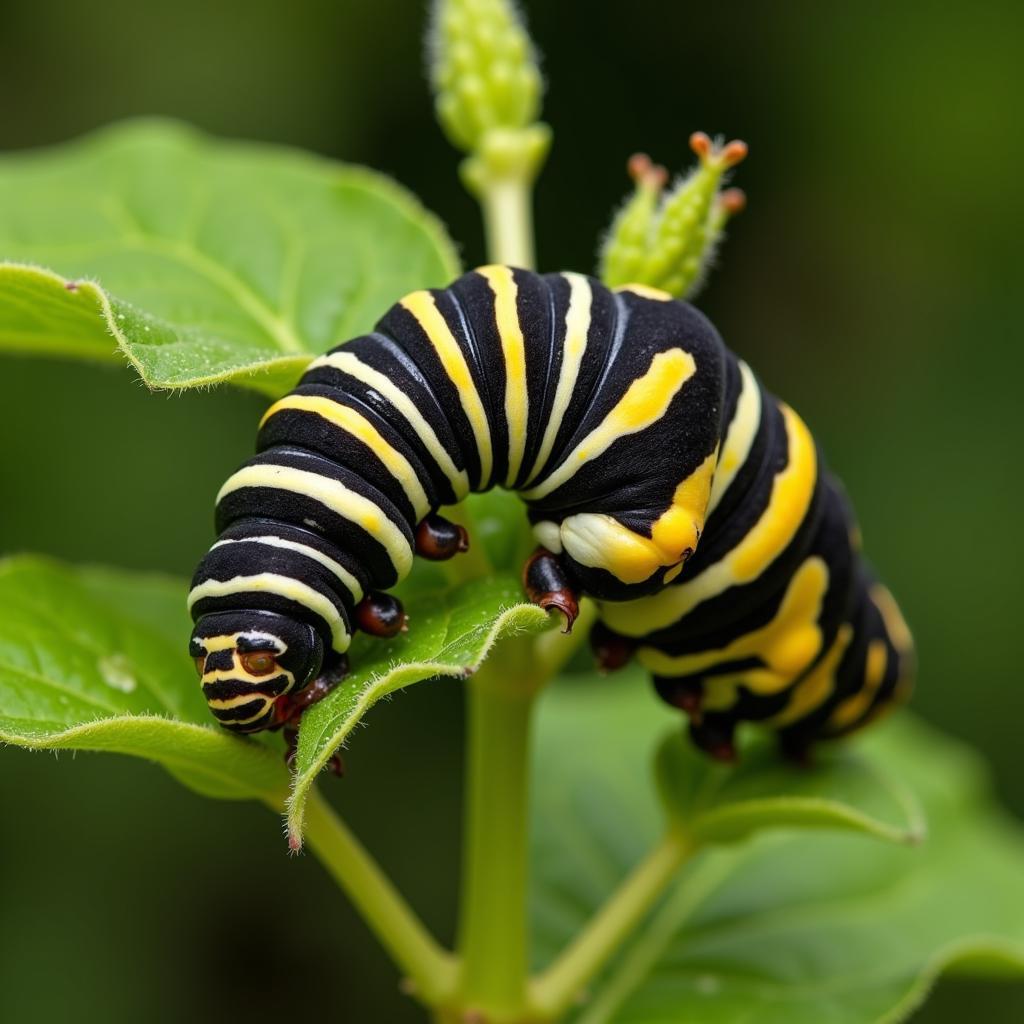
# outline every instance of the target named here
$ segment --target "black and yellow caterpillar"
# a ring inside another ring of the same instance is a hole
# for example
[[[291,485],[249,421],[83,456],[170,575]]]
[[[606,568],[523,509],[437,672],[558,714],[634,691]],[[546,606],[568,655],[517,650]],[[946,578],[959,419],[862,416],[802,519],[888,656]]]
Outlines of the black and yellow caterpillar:
[[[226,481],[217,498],[217,541],[198,567],[188,602],[196,624],[191,643],[211,710],[223,726],[242,733],[288,724],[345,671],[345,653],[355,627],[390,636],[404,624],[401,606],[384,593],[408,574],[415,553],[442,559],[465,547],[464,531],[438,516],[437,509],[498,485],[521,494],[540,547],[523,571],[530,598],[563,611],[571,627],[580,593],[599,602],[593,645],[608,667],[634,656],[652,673],[660,696],[689,713],[694,742],[717,757],[731,757],[734,727],[741,720],[761,721],[777,731],[786,750],[799,756],[816,739],[840,736],[867,722],[909,691],[913,655],[910,635],[891,596],[871,575],[858,554],[857,530],[839,485],[825,470],[808,428],[790,408],[772,397],[696,308],[643,286],[610,289],[576,273],[540,275],[500,265],[469,272],[444,290],[414,292],[387,311],[374,330],[315,359],[295,390],[268,409],[260,428],[256,455]]]

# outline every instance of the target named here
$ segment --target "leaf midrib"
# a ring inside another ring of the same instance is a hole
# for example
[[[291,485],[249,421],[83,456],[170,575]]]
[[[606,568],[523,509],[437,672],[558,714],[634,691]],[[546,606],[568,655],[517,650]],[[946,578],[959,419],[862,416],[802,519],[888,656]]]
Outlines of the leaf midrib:
[[[274,311],[270,304],[239,276],[207,255],[190,243],[172,240],[141,232],[136,232],[131,235],[101,243],[78,243],[60,246],[52,245],[40,246],[41,251],[82,248],[94,256],[98,250],[107,249],[119,253],[127,253],[133,250],[160,255],[172,259],[214,284],[239,305],[276,345],[284,355],[311,355],[311,349],[299,336],[292,322]],[[83,275],[110,299],[115,298],[102,283],[93,280]],[[176,324],[177,329],[186,328],[189,325]]]

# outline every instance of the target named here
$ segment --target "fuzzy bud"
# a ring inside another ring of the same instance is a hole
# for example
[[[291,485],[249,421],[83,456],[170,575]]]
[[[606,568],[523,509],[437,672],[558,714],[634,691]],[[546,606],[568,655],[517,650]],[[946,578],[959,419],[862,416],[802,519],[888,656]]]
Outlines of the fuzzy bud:
[[[720,191],[724,174],[746,157],[747,145],[736,140],[717,147],[705,133],[693,133],[689,144],[700,161],[697,168],[665,194],[665,169],[656,167],[645,157],[633,157],[629,169],[637,189],[617,215],[601,252],[601,278],[612,287],[633,283],[656,287],[679,298],[693,293],[701,281],[728,219],[743,208],[746,199],[738,188]]]
[[[483,147],[487,134],[496,131],[514,134],[531,126],[539,115],[542,80],[530,38],[514,5],[508,0],[434,0],[428,39],[428,56],[438,119],[449,140],[463,152],[476,153]]]

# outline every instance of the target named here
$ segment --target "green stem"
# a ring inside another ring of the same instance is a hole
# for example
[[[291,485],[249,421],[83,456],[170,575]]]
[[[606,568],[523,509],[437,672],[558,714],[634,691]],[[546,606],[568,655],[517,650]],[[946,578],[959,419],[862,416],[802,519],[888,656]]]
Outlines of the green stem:
[[[535,269],[531,199],[532,181],[526,175],[488,176],[480,185],[480,199],[483,210],[488,257],[491,262],[509,265],[525,269]]]
[[[309,845],[339,885],[343,889],[392,958],[409,979],[416,997],[430,1005],[448,998],[454,985],[457,971],[454,957],[441,948],[371,856],[314,788],[309,796],[306,814],[306,834]]]
[[[607,1024],[636,987],[650,972],[669,944],[697,908],[733,871],[747,851],[740,849],[719,849],[698,864],[680,883],[654,916],[643,935],[618,963],[592,1001],[578,1018],[576,1024]]]
[[[528,819],[528,768],[530,717],[537,687],[523,676],[530,646],[512,639],[503,644],[468,683],[467,785],[464,870],[458,948],[462,960],[459,987],[459,1006],[485,1015],[489,1024],[521,1019],[526,1004],[528,963],[527,864]]]
[[[634,870],[554,963],[535,980],[532,991],[532,1004],[536,1012],[547,1019],[558,1019],[572,1006],[585,987],[633,932],[674,878],[680,867],[693,851],[692,842],[678,830],[670,830]]]

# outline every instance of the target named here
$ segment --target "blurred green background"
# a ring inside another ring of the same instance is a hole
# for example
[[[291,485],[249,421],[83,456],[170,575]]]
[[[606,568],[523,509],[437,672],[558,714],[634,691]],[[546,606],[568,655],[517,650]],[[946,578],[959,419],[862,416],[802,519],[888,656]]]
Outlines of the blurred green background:
[[[1020,130],[1022,8],[1013,0],[964,6],[923,3],[691,5],[567,0],[526,5],[550,83],[544,110],[556,140],[536,201],[541,268],[592,270],[596,240],[626,188],[625,158],[641,148],[674,168],[688,163],[687,136],[695,127],[747,139],[752,155],[736,176],[751,198],[699,303],[770,386],[805,414],[856,502],[870,555],[901,601],[921,648],[918,712],[988,752],[1003,801],[1024,813],[1024,756],[1016,647],[1024,546],[1019,521],[1022,348],[1017,337],[1024,144]],[[374,941],[312,858],[287,859],[275,821],[255,806],[202,802],[155,768],[114,758],[37,756],[0,751],[0,1018],[7,1020],[277,1020],[328,1015],[335,1021],[419,1021]],[[399,178],[447,221],[468,265],[484,260],[478,213],[455,179],[456,156],[435,127],[422,69],[423,4],[400,0],[150,4],[5,1],[0,47],[0,147],[49,145],[124,116],[160,112],[223,135],[278,141],[373,166]],[[235,391],[176,397],[147,394],[129,372],[6,359],[0,421],[0,547],[187,574],[211,539],[212,499],[222,479],[250,452],[261,400]],[[348,818],[443,936],[451,936],[457,872],[461,710],[458,688],[440,684],[416,689],[376,711],[348,754],[349,778],[332,789]],[[947,980],[918,1021],[1024,1020],[1024,990]],[[260,880],[263,902],[253,904],[237,877]]]

